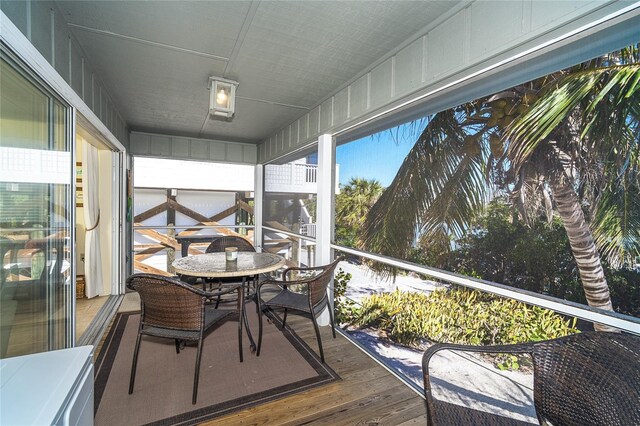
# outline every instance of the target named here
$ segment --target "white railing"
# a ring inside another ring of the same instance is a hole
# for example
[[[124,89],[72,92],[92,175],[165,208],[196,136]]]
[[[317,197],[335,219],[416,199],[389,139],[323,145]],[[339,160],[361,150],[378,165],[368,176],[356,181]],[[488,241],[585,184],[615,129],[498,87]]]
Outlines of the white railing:
[[[373,254],[342,246],[331,244],[332,249],[396,267],[421,274],[440,280],[519,301],[551,310],[561,314],[571,316],[591,322],[607,325],[633,334],[640,335],[640,318],[600,309],[561,299],[484,280],[474,278],[393,258],[386,256]]]
[[[302,224],[300,228],[300,234],[303,235],[314,238],[316,237],[316,224],[314,223],[308,223],[306,224]]]
[[[317,165],[296,163],[289,163],[280,165],[267,165],[265,168],[265,191],[272,192],[317,193]]]

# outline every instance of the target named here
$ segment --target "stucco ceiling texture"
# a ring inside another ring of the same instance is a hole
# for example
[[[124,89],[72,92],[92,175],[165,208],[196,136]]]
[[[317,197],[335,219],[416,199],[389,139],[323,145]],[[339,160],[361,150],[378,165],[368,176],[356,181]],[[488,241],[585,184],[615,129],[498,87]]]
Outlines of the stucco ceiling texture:
[[[93,2],[59,1],[57,4],[91,64],[103,81],[115,104],[132,130],[243,142],[256,143],[303,114],[396,47],[456,5],[455,1],[350,1],[156,2]],[[231,122],[208,118],[209,93],[207,88],[209,75],[238,80],[236,114]]]

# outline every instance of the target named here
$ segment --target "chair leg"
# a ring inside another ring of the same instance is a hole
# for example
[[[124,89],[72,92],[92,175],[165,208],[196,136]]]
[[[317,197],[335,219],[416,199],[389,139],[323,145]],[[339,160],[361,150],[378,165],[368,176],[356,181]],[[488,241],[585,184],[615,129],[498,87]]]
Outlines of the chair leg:
[[[324,363],[324,357],[323,350],[319,328],[315,316],[312,312],[311,315],[317,339],[322,363]]]
[[[335,339],[336,337],[335,327],[333,310],[332,310],[330,305],[328,305],[328,310],[329,312],[332,329],[333,338]]]
[[[180,352],[180,341],[179,339],[175,339],[175,341],[176,353],[179,354]]]
[[[197,354],[195,370],[194,381],[193,389],[192,404],[196,404],[199,379],[199,373],[201,361],[202,349],[203,344],[202,343],[202,335],[198,342]]]
[[[242,364],[243,360],[242,336],[242,325],[246,314],[244,310],[245,308],[244,304],[243,289],[239,287],[238,292],[238,337],[239,355],[239,359]]]
[[[282,327],[284,330],[286,323],[288,309],[286,308],[284,308],[284,312],[282,324]]]
[[[139,351],[141,340],[141,334],[138,333],[135,347],[132,365],[129,388],[129,394],[132,394],[133,392],[134,385],[137,366],[137,363]]]
[[[258,310],[259,330],[257,348],[256,352],[256,356],[260,355],[261,346],[262,342],[263,324],[263,320],[262,315],[263,315],[260,297],[258,293],[257,298]]]

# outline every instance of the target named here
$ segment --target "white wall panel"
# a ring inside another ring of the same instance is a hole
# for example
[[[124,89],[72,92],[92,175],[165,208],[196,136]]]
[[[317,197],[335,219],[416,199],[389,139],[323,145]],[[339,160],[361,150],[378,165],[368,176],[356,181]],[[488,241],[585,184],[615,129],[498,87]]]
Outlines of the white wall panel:
[[[256,145],[252,145],[246,144],[247,145],[243,145],[243,163],[252,164],[256,164],[257,162],[257,147]]]
[[[349,86],[350,91],[349,100],[349,118],[357,117],[366,112],[368,105],[368,97],[369,93],[368,86],[369,74],[365,74]]]
[[[321,104],[320,111],[320,126],[319,128],[321,133],[332,126],[333,104],[333,98],[331,97]]]
[[[92,108],[93,102],[92,77],[92,72],[90,66],[87,61],[83,57],[83,92],[81,95],[86,105],[90,108]]]
[[[60,15],[54,13],[53,17],[54,23],[54,45],[55,63],[54,65],[57,72],[63,77],[65,81],[70,82],[69,67],[70,54],[69,49],[69,35],[65,22]]]
[[[185,143],[171,143],[171,153],[172,157],[179,158],[190,158],[190,141],[186,139]]]
[[[447,74],[462,67],[465,62],[465,42],[467,35],[465,32],[465,18],[467,11],[466,9],[459,12],[448,20],[446,26],[442,25],[437,27],[427,35],[427,80],[432,80]]]
[[[370,74],[370,107],[375,108],[387,103],[391,100],[392,88],[392,58],[389,59],[372,70]]]
[[[27,30],[28,15],[27,8],[28,3],[25,1],[2,1],[0,4],[0,8],[21,32],[28,37]]]
[[[290,148],[296,146],[298,142],[299,138],[299,129],[298,131],[299,120],[292,123],[289,127],[290,135],[290,139],[288,148]]]
[[[318,135],[319,131],[319,126],[318,128],[320,117],[320,106],[316,107],[316,108],[309,112],[308,137],[311,138],[314,136]]]
[[[332,124],[336,125],[341,124],[347,121],[348,117],[348,110],[349,88],[347,87],[342,90],[336,94],[333,98],[333,117]]]
[[[358,118],[374,116],[385,109],[409,99],[413,93],[427,93],[441,87],[454,76],[459,79],[471,74],[476,70],[494,65],[506,57],[511,57],[552,40],[557,40],[577,28],[597,21],[635,3],[625,0],[603,1],[578,0],[557,1],[541,0],[483,1],[475,0],[434,27],[426,27],[423,34],[414,35],[414,40],[408,40],[396,52],[392,52],[372,69],[365,69],[347,86],[340,88],[298,121],[298,138],[289,150],[313,141],[320,131],[324,133],[334,133],[354,123]],[[258,161],[262,163],[274,158],[276,154],[265,140]],[[347,102],[347,117],[345,118],[344,98]],[[277,151],[278,156],[288,153],[285,147],[285,152]],[[331,114],[327,114],[328,105],[332,107]],[[304,131],[304,124],[308,124],[308,132]]]
[[[576,13],[580,13],[588,6],[597,6],[598,2],[601,6],[603,2],[566,0],[562,1],[542,0],[530,0],[531,14],[531,29],[535,30],[543,28],[556,21],[573,17]]]
[[[258,148],[256,145],[205,139],[180,137],[140,132],[132,132],[130,136],[130,151],[133,155],[142,156],[149,156],[162,158],[183,159],[205,161],[215,161],[256,165]]]
[[[30,18],[31,36],[30,41],[38,50],[48,62],[52,64],[52,42],[51,10],[48,2],[30,2],[31,8],[30,6],[31,14]]]
[[[71,74],[70,79],[70,85],[78,95],[82,98],[83,89],[82,88],[83,75],[82,60],[82,56],[80,50],[73,39],[70,39],[71,46],[70,71]]]
[[[231,144],[230,142],[227,146],[227,156],[226,161],[237,163],[241,163],[243,160],[243,146],[238,144]]]
[[[471,30],[470,39],[470,58],[474,59],[492,52],[501,47],[522,36],[523,32],[524,14],[524,9],[529,7],[528,3],[519,1],[507,2],[482,1],[473,3],[469,8],[470,26]],[[487,22],[494,22],[494,25],[486,25]]]
[[[190,140],[190,153],[189,155],[193,158],[198,158],[205,159],[209,157],[209,151],[208,153],[209,145],[207,142],[202,140]]]
[[[283,130],[283,134],[282,149],[283,151],[288,149],[290,146],[290,136],[291,138],[290,126],[288,126]]]
[[[306,141],[309,136],[308,133],[308,122],[309,116],[310,115],[306,114],[305,115],[301,117],[298,121],[298,135],[299,135],[296,146],[301,144],[302,142]]]
[[[403,95],[420,87],[422,83],[423,70],[424,52],[423,46],[424,40],[423,36],[400,51],[396,56],[394,74],[394,79],[395,95]]]
[[[221,142],[212,142],[210,145],[209,155],[209,159],[219,161],[224,161],[227,155],[226,148],[226,144]]]

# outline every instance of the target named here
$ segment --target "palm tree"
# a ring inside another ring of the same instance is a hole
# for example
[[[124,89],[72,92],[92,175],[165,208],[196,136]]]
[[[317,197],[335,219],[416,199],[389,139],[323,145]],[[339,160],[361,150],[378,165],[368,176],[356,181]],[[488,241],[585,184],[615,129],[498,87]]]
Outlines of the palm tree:
[[[370,180],[355,177],[357,178],[351,178],[347,185],[342,186],[340,193],[336,198],[336,220],[347,226],[360,227],[364,221],[365,216],[369,210],[376,202],[384,190],[383,186],[376,180]]]
[[[612,310],[609,292],[598,249],[612,265],[621,265],[640,253],[640,157],[639,152],[640,106],[640,56],[636,45],[504,91],[433,115],[404,161],[394,180],[367,214],[359,245],[368,250],[393,256],[405,256],[415,240],[417,228],[420,235],[442,240],[442,234],[462,235],[495,192],[507,193],[523,219],[528,222],[542,209],[550,219],[555,212],[563,221],[577,265],[589,306]]]

